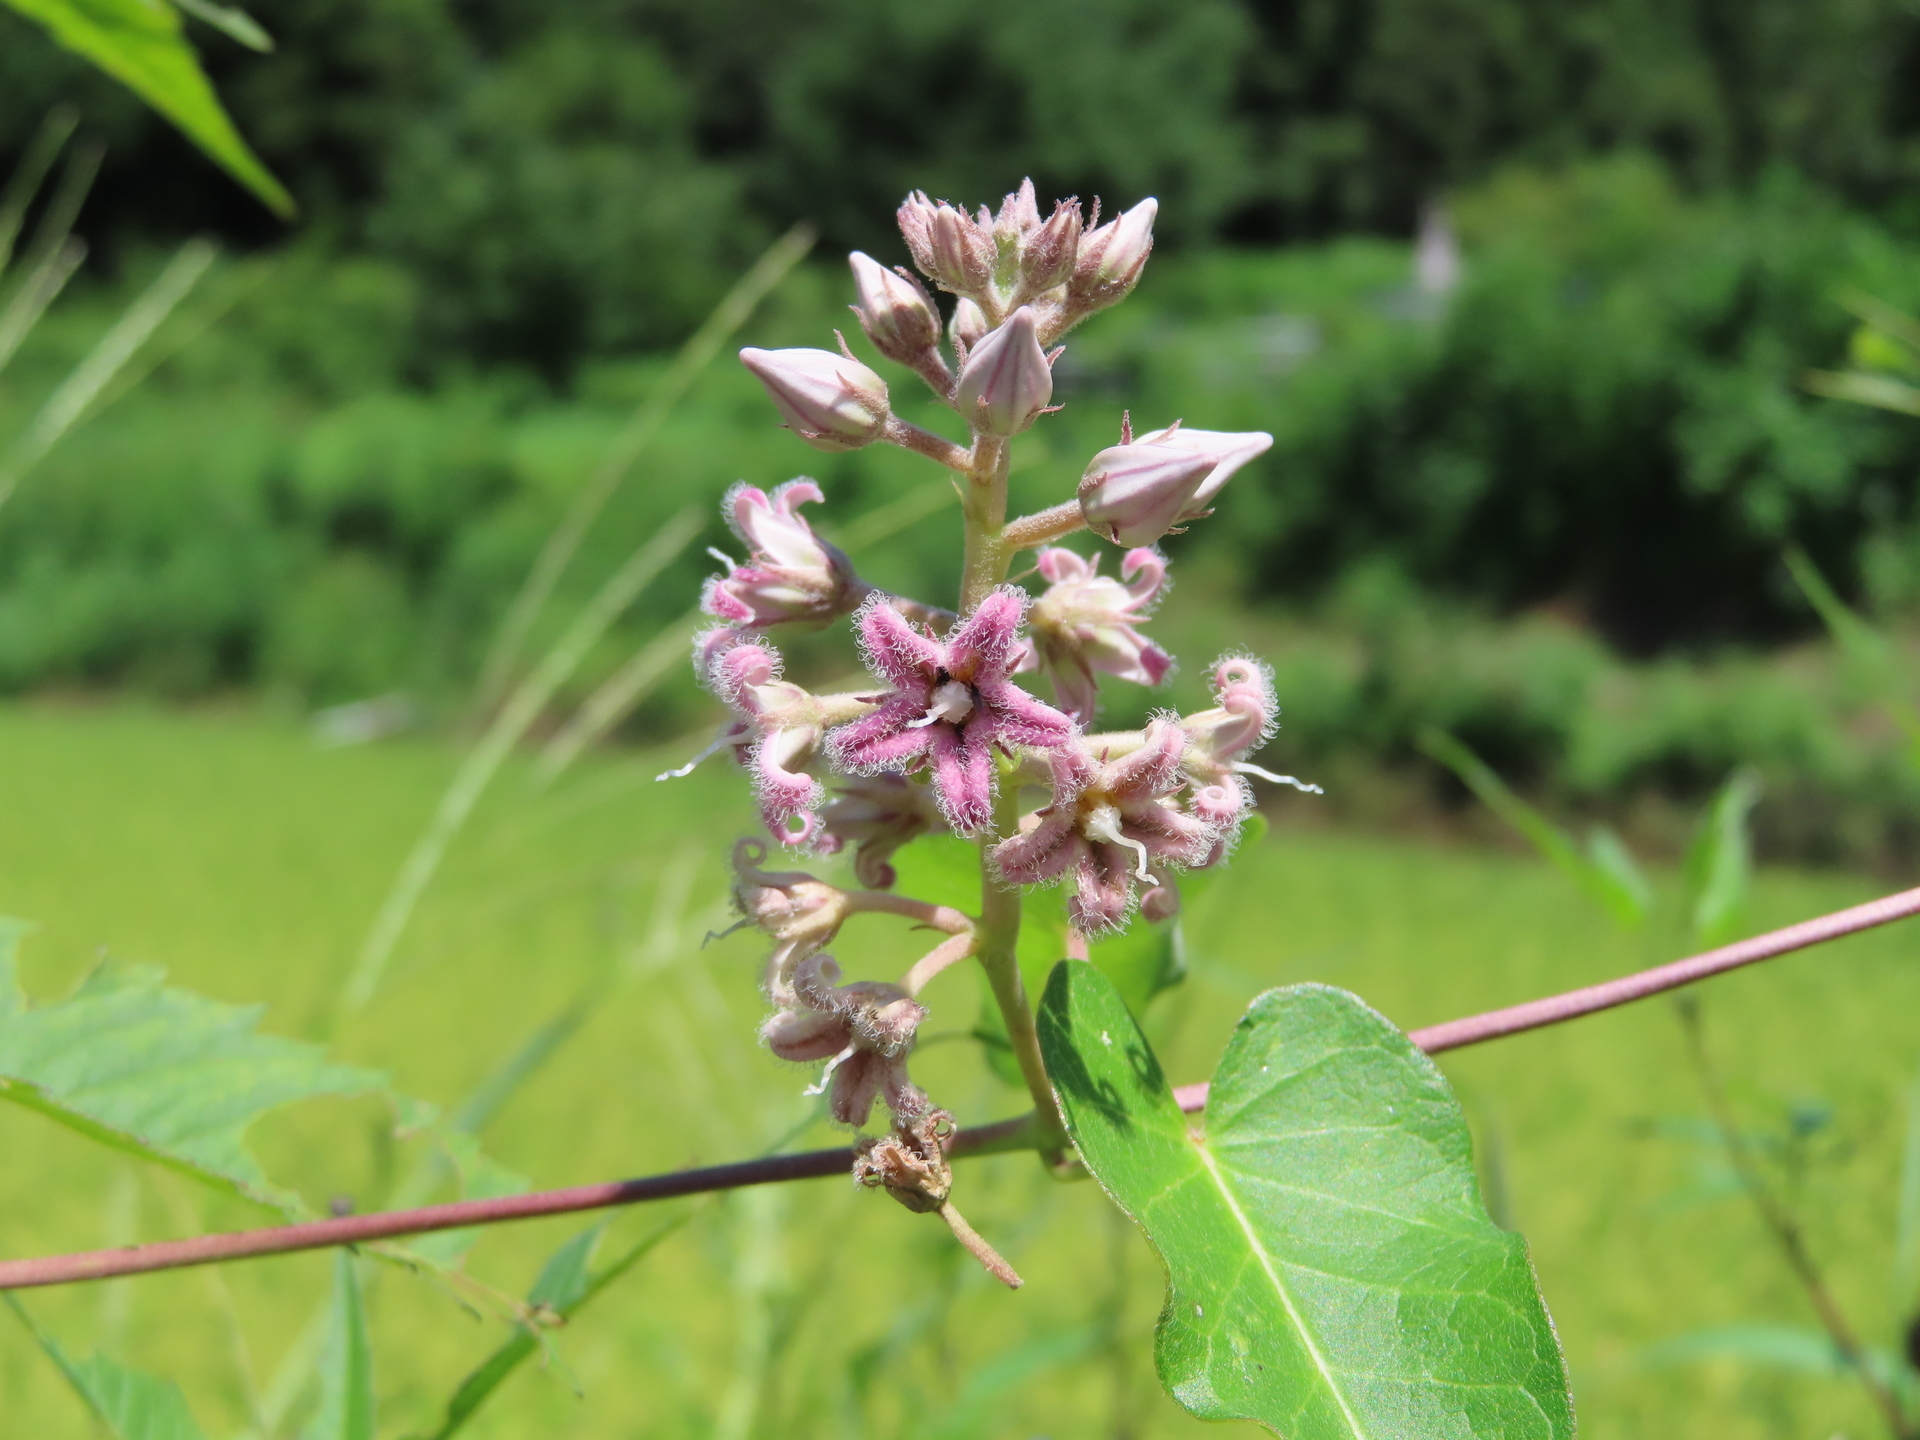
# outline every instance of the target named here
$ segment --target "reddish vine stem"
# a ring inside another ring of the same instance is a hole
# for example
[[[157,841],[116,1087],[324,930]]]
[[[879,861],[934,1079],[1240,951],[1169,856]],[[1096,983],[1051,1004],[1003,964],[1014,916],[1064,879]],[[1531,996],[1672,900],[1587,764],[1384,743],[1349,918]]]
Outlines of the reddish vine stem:
[[[349,1244],[359,1244],[476,1225],[607,1208],[733,1188],[843,1174],[849,1169],[851,1151],[835,1148],[563,1189],[207,1235],[112,1249],[0,1261],[0,1290],[34,1288]],[[1433,1054],[1548,1026],[1674,989],[1709,976],[1920,914],[1920,887],[1609,982],[1408,1032],[1418,1048]],[[1038,1136],[1032,1115],[961,1131],[953,1138],[952,1155],[984,1154],[1031,1148]],[[1174,1091],[1182,1110],[1203,1109],[1208,1086],[1203,1082]]]

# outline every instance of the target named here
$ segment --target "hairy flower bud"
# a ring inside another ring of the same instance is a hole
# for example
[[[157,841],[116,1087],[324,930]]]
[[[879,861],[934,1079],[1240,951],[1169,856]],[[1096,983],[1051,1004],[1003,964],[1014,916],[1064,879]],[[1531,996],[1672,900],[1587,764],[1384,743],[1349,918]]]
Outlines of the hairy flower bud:
[[[1080,313],[1105,308],[1125,298],[1137,282],[1153,246],[1152,228],[1157,212],[1157,200],[1148,197],[1106,225],[1100,226],[1080,240],[1076,264],[1067,283],[1069,304]]]
[[[930,297],[919,283],[903,273],[887,269],[857,250],[848,257],[860,300],[853,308],[865,333],[882,356],[908,366],[924,365],[928,352],[937,349],[942,325]]]
[[[815,448],[832,453],[858,449],[880,438],[890,416],[887,388],[882,378],[853,358],[818,349],[800,348],[769,351],[749,347],[740,351],[740,359],[761,382],[789,427]]]
[[[743,839],[734,846],[733,906],[742,919],[775,940],[775,948],[769,959],[765,984],[769,999],[778,1006],[795,1004],[794,977],[798,965],[830,943],[852,910],[847,893],[804,872],[769,872],[758,868],[768,855],[764,843]]]
[[[1046,224],[1037,227],[1025,236],[1020,255],[1022,294],[1035,298],[1068,281],[1075,271],[1084,223],[1078,200],[1059,202]]]
[[[803,477],[779,487],[771,498],[757,488],[741,483],[729,490],[722,507],[731,529],[750,547],[748,564],[730,566],[727,574],[709,579],[703,595],[703,609],[720,619],[756,628],[795,622],[819,626],[858,607],[868,590],[843,552],[816,537],[797,507],[824,499],[817,483]]]
[[[955,400],[962,414],[978,432],[1008,438],[1027,428],[1051,399],[1053,386],[1050,362],[1039,344],[1036,319],[1031,308],[1023,306],[972,348],[958,378]]]
[[[1088,527],[1114,543],[1130,547],[1149,546],[1175,528],[1218,463],[1212,455],[1169,443],[1163,430],[1157,440],[1126,443],[1098,452],[1090,462],[1079,485],[1078,498]]]
[[[940,287],[960,295],[978,295],[990,289],[994,268],[995,248],[990,217],[983,225],[946,202],[933,203],[923,192],[914,191],[897,211],[900,227],[917,267]]]
[[[1182,521],[1201,518],[1210,513],[1215,498],[1234,473],[1272,447],[1272,436],[1264,432],[1217,432],[1191,429],[1178,425],[1141,436],[1137,443],[1164,445],[1212,458],[1216,463],[1177,518]]]
[[[961,298],[956,304],[949,326],[949,335],[958,353],[965,355],[986,336],[991,328],[984,313],[976,303],[969,299]]]

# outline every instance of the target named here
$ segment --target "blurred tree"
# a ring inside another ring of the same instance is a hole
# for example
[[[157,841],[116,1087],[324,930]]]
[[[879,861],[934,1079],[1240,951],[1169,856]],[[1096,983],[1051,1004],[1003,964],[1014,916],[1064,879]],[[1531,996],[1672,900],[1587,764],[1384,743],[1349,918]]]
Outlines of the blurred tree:
[[[1906,0],[1675,0],[1184,0],[583,0],[561,7],[525,0],[266,0],[254,7],[280,48],[263,58],[209,33],[202,47],[243,131],[293,189],[320,243],[404,260],[421,283],[423,364],[521,358],[556,376],[585,352],[660,342],[683,330],[760,236],[803,215],[823,224],[829,243],[896,253],[884,217],[910,184],[969,200],[991,200],[1029,171],[1047,193],[1164,198],[1168,242],[1268,242],[1358,229],[1407,234],[1424,199],[1514,161],[1555,161],[1619,149],[1651,149],[1691,188],[1747,185],[1784,165],[1862,205],[1903,209],[1920,171],[1920,13]],[[285,233],[132,101],[11,15],[0,13],[0,150],[20,143],[54,96],[75,96],[113,149],[87,228],[107,249],[210,228],[239,243],[275,242]]]

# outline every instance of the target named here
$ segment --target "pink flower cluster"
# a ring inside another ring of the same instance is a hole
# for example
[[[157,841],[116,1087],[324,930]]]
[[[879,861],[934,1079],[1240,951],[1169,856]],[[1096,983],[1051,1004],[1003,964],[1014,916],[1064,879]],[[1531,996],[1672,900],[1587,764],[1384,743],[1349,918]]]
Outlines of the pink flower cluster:
[[[763,1040],[781,1058],[826,1063],[822,1084],[835,1118],[857,1126],[881,1099],[903,1125],[934,1112],[905,1069],[924,1010],[919,989],[943,968],[974,953],[976,919],[894,893],[896,852],[922,835],[945,829],[980,845],[989,888],[1063,884],[1069,922],[1085,938],[1120,929],[1137,909],[1158,920],[1177,910],[1176,873],[1223,860],[1254,803],[1247,775],[1296,784],[1249,762],[1275,731],[1277,708],[1268,670],[1253,658],[1226,656],[1210,672],[1213,705],[1190,714],[1158,713],[1139,731],[1092,731],[1105,682],[1160,686],[1175,663],[1144,631],[1167,586],[1168,562],[1156,543],[1213,511],[1229,478],[1269,449],[1271,437],[1168,426],[1137,436],[1123,416],[1118,441],[1089,460],[1073,498],[1035,515],[1005,520],[1008,447],[1051,409],[1059,338],[1137,285],[1151,249],[1156,203],[1148,199],[1105,224],[1070,199],[1043,219],[1030,181],[992,213],[911,195],[898,211],[905,246],[925,280],[856,252],[851,258],[860,327],[880,357],[916,372],[968,433],[964,444],[898,418],[885,381],[846,348],[742,351],[788,428],[822,452],[898,444],[948,468],[966,500],[966,579],[957,615],[874,587],[801,511],[825,498],[815,481],[801,477],[769,493],[742,483],[727,493],[724,516],[746,553],[707,582],[702,606],[718,623],[695,641],[695,671],[731,714],[713,748],[731,749],[752,778],[765,825],[781,843],[830,855],[852,849],[855,891],[797,872],[761,872],[761,850],[741,851],[736,899],[743,917],[774,940]],[[914,916],[947,934],[898,984],[843,979],[823,945],[858,911]],[[848,618],[872,683],[844,693],[816,693],[787,678],[769,631],[822,628]],[[1056,542],[1078,533],[1122,547],[1116,574],[1101,574],[1101,559]],[[1034,597],[1005,580],[1019,551],[1033,551]],[[1030,671],[1051,683],[1051,705],[1015,678]],[[933,291],[955,297],[943,324]]]

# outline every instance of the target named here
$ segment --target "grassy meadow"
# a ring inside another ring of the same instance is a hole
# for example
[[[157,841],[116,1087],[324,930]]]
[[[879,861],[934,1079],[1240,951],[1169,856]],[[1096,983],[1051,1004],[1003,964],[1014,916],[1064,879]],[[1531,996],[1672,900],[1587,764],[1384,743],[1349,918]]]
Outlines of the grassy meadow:
[[[726,850],[750,820],[745,788],[717,764],[669,786],[651,783],[669,751],[604,755],[544,793],[510,769],[452,856],[373,1005],[342,1018],[333,1001],[385,885],[452,769],[454,750],[425,738],[326,751],[293,716],[250,708],[180,710],[48,702],[0,709],[0,911],[39,922],[23,970],[36,996],[59,995],[101,954],[166,966],[176,984],[232,1002],[262,1001],[268,1030],[330,1041],[340,1058],[386,1070],[405,1092],[451,1106],[569,1006],[584,1018],[485,1129],[488,1151],[542,1188],[832,1142],[801,1092],[808,1079],[755,1047],[757,938],[701,939],[725,926]],[[631,1274],[558,1336],[555,1357],[512,1378],[466,1433],[478,1436],[1170,1436],[1201,1432],[1153,1382],[1149,1338],[1162,1284],[1156,1259],[1089,1184],[1054,1182],[1026,1155],[967,1162],[955,1198],[1029,1280],[1011,1295],[974,1269],[935,1223],[832,1180],[614,1214],[600,1254],[684,1220]],[[1811,1320],[1702,1129],[1704,1109],[1670,1005],[1661,1001],[1443,1058],[1474,1123],[1490,1204],[1527,1235],[1572,1366],[1585,1437],[1819,1437],[1876,1433],[1862,1397],[1846,1379],[1728,1359],[1662,1365],[1649,1347],[1694,1332]],[[1670,946],[1618,935],[1556,875],[1527,856],[1327,827],[1303,796],[1273,806],[1274,829],[1188,912],[1189,980],[1157,1001],[1148,1023],[1176,1080],[1204,1078],[1244,1002],[1265,986],[1312,979],[1347,986],[1408,1027],[1587,982],[1663,957]],[[1713,982],[1701,992],[1710,1040],[1745,1121],[1774,1134],[1796,1113],[1808,1135],[1799,1196],[1815,1252],[1871,1342],[1886,1345],[1907,1299],[1889,1290],[1907,1094],[1919,1055],[1914,931],[1895,927]],[[182,1383],[210,1436],[240,1436],[264,1414],[289,1435],[305,1422],[300,1359],[331,1262],[315,1254],[26,1295],[30,1310],[79,1354],[97,1348]],[[262,1214],[96,1148],[22,1110],[0,1107],[5,1254],[22,1255],[259,1223]],[[505,1333],[425,1281],[370,1265],[383,1436],[430,1434],[452,1389]],[[316,1101],[269,1118],[254,1134],[271,1172],[322,1207],[336,1196],[378,1207],[414,1156],[379,1104]],[[1022,1109],[966,1037],[981,1004],[975,978],[957,970],[934,986],[916,1078],[967,1122]],[[85,1435],[88,1421],[56,1373],[9,1319],[0,1342],[0,1401],[9,1435]],[[596,1219],[575,1217],[495,1228],[467,1267],[483,1283],[520,1294],[548,1253]],[[1761,929],[1862,899],[1886,886],[1840,874],[1763,871],[1748,922]],[[867,917],[835,947],[853,974],[893,975],[917,950],[894,922]]]

